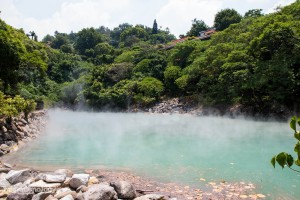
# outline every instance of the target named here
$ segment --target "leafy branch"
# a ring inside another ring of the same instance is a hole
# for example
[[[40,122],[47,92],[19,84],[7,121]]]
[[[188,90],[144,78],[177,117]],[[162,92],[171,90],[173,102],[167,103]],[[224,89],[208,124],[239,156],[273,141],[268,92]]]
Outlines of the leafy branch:
[[[295,160],[293,156],[285,152],[282,152],[275,156],[271,159],[271,164],[273,165],[274,169],[277,162],[283,169],[285,166],[294,171],[300,173],[300,171],[292,168],[292,167],[294,164],[300,167],[300,131],[297,131],[297,123],[300,127],[300,116],[298,119],[295,115],[291,120],[290,122],[290,126],[291,128],[294,132],[294,136],[297,141],[296,146],[295,144],[294,150],[297,154],[298,156],[299,157]]]

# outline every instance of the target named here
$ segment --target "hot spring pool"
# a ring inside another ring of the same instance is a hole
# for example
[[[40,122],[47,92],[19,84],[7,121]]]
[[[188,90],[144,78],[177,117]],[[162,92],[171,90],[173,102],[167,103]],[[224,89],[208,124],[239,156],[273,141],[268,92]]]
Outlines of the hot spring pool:
[[[270,194],[272,199],[297,199],[300,195],[300,175],[287,169],[283,170],[279,168],[273,169],[270,163],[271,157],[282,151],[293,153],[293,147],[295,143],[292,132],[289,128],[288,123],[268,122],[263,122],[240,119],[235,119],[216,117],[201,117],[185,115],[126,114],[118,113],[93,113],[53,110],[48,112],[50,117],[44,134],[25,148],[14,155],[14,160],[18,165],[26,166],[43,167],[47,166],[77,168],[90,168],[102,166],[113,169],[120,169],[124,168],[132,170],[138,174],[146,175],[161,181],[170,182],[174,181],[192,185],[200,185],[199,178],[214,181],[226,180],[228,182],[242,181],[254,183],[257,187],[257,191],[266,195]]]

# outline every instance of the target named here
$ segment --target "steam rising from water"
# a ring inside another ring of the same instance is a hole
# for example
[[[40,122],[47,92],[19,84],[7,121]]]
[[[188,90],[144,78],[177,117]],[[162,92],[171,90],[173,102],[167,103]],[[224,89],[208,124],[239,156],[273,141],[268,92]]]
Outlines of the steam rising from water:
[[[186,115],[173,115],[94,113],[54,110],[49,112],[50,118],[46,129],[46,133],[27,148],[15,155],[14,160],[18,160],[19,165],[25,165],[41,167],[47,166],[62,167],[73,167],[96,168],[102,166],[109,168],[124,168],[165,181],[178,181],[199,186],[199,178],[216,181],[224,180],[229,181],[249,181],[255,183],[261,192],[279,195],[288,196],[292,199],[299,195],[300,177],[296,174],[287,170],[273,169],[269,161],[272,156],[282,151],[292,152],[294,140],[287,123],[267,122],[258,122],[241,119],[234,119],[215,117],[198,117]]]

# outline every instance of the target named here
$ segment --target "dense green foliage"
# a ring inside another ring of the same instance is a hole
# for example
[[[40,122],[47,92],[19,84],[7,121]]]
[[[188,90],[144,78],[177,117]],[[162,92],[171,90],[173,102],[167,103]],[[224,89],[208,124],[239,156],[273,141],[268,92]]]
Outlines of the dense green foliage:
[[[26,100],[18,95],[17,95],[13,98],[7,96],[0,92],[0,117],[5,116],[7,120],[10,123],[12,121],[12,117],[19,115],[22,111],[24,113],[26,121],[27,119],[28,121],[28,115],[31,111],[35,110],[36,104],[33,100]]]
[[[282,108],[294,109],[294,105],[299,105],[300,85],[300,3],[296,2],[274,13],[263,16],[260,9],[251,10],[246,13],[244,18],[233,9],[223,10],[216,14],[215,27],[219,31],[209,40],[202,41],[195,39],[201,31],[209,28],[203,21],[194,19],[190,30],[187,34],[190,38],[169,48],[163,48],[176,38],[166,30],[159,29],[155,19],[152,27],[124,23],[113,29],[104,27],[83,29],[77,33],[63,33],[55,32],[54,36],[48,35],[41,42],[37,42],[27,37],[22,30],[16,30],[0,20],[0,89],[6,94],[15,95],[19,94],[26,99],[44,100],[47,104],[59,102],[66,106],[84,105],[99,109],[107,108],[112,109],[126,109],[131,106],[148,106],[158,101],[162,98],[191,96],[203,105],[222,106],[242,105],[248,108],[255,114],[267,114],[273,112],[281,112]]]
[[[232,9],[226,9],[222,10],[216,14],[214,22],[214,27],[219,31],[225,30],[227,28],[232,24],[239,23],[242,19],[242,17],[236,10]]]
[[[277,162],[282,168],[287,167],[295,171],[300,173],[300,171],[291,168],[294,164],[300,167],[300,131],[297,131],[297,123],[300,127],[300,118],[298,118],[295,116],[291,119],[290,124],[291,129],[294,131],[294,136],[297,141],[296,146],[295,144],[294,150],[297,154],[297,158],[295,160],[294,157],[292,155],[285,152],[282,152],[275,156],[271,159],[271,164],[273,165],[274,169]]]

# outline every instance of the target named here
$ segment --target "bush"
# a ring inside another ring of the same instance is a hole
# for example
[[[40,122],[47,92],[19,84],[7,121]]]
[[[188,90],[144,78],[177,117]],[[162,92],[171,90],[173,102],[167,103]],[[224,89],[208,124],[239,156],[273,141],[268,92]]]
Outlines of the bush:
[[[0,114],[1,116],[5,116],[8,123],[11,123],[12,121],[12,117],[14,117],[18,115],[22,112],[24,113],[26,121],[27,119],[28,121],[28,116],[31,111],[35,110],[36,104],[34,100],[26,100],[18,95],[14,97],[15,98],[5,96],[1,91],[0,93]]]

